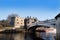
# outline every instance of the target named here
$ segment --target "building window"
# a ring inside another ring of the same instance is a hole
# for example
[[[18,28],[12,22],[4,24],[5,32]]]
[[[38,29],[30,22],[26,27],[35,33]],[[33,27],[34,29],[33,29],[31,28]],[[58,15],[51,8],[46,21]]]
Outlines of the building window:
[[[18,19],[17,20],[18,22]]]
[[[19,24],[19,22],[16,23]]]
[[[51,25],[55,25],[57,24],[53,24]]]
[[[34,23],[33,21],[32,23]]]
[[[21,21],[23,21],[22,19]]]
[[[29,22],[26,23],[29,24]]]
[[[22,24],[22,23],[21,22],[21,24]]]

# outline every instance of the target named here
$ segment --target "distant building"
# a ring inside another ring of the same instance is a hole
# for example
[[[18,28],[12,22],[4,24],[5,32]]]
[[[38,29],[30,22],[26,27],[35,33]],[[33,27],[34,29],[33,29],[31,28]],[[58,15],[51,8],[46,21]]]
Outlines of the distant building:
[[[23,28],[24,24],[24,18],[17,16],[15,17],[11,17],[11,22],[10,20],[11,27],[19,28]]]
[[[57,36],[60,37],[60,13],[54,18],[57,20],[56,23],[57,32]]]
[[[31,25],[33,23],[37,22],[38,21],[37,18],[33,18],[35,17],[31,18],[31,16],[29,17],[30,16],[26,17],[24,21],[25,27],[27,27]]]
[[[51,19],[43,21],[45,23],[52,25],[56,28],[56,19]]]

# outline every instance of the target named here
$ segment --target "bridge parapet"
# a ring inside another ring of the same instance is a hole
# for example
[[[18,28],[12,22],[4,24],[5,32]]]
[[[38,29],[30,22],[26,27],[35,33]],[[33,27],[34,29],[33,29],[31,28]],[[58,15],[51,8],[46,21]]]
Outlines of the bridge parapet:
[[[41,28],[41,26],[44,27],[53,27],[53,25],[46,23],[41,23],[43,24],[39,23],[33,23],[26,28],[28,29],[34,27],[40,26]]]

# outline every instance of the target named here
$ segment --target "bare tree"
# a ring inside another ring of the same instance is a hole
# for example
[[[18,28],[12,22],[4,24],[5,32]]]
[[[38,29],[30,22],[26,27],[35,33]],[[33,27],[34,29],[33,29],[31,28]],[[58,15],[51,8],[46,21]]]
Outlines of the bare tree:
[[[17,14],[10,14],[9,16],[8,14],[7,20],[10,20],[12,16],[13,17],[20,16]]]

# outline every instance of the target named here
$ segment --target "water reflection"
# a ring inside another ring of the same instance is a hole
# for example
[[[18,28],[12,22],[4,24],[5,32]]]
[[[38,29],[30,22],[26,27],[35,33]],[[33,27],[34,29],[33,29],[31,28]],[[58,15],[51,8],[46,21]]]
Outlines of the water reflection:
[[[57,35],[52,33],[40,32],[36,32],[36,36],[39,38],[43,38],[45,40],[55,40],[55,38],[53,38]]]
[[[25,33],[17,33],[19,34],[14,34],[14,40],[24,40]]]
[[[33,33],[26,33],[25,36],[25,40],[44,40],[41,38],[37,38],[35,34]]]
[[[23,33],[20,33],[16,34],[0,34],[0,40],[24,40],[24,34]]]
[[[42,39],[39,37],[38,37],[33,33],[18,33],[16,34],[0,34],[0,40],[44,40]],[[39,33],[38,35],[40,36]]]
[[[14,40],[13,35],[11,34],[0,34],[0,40]]]

